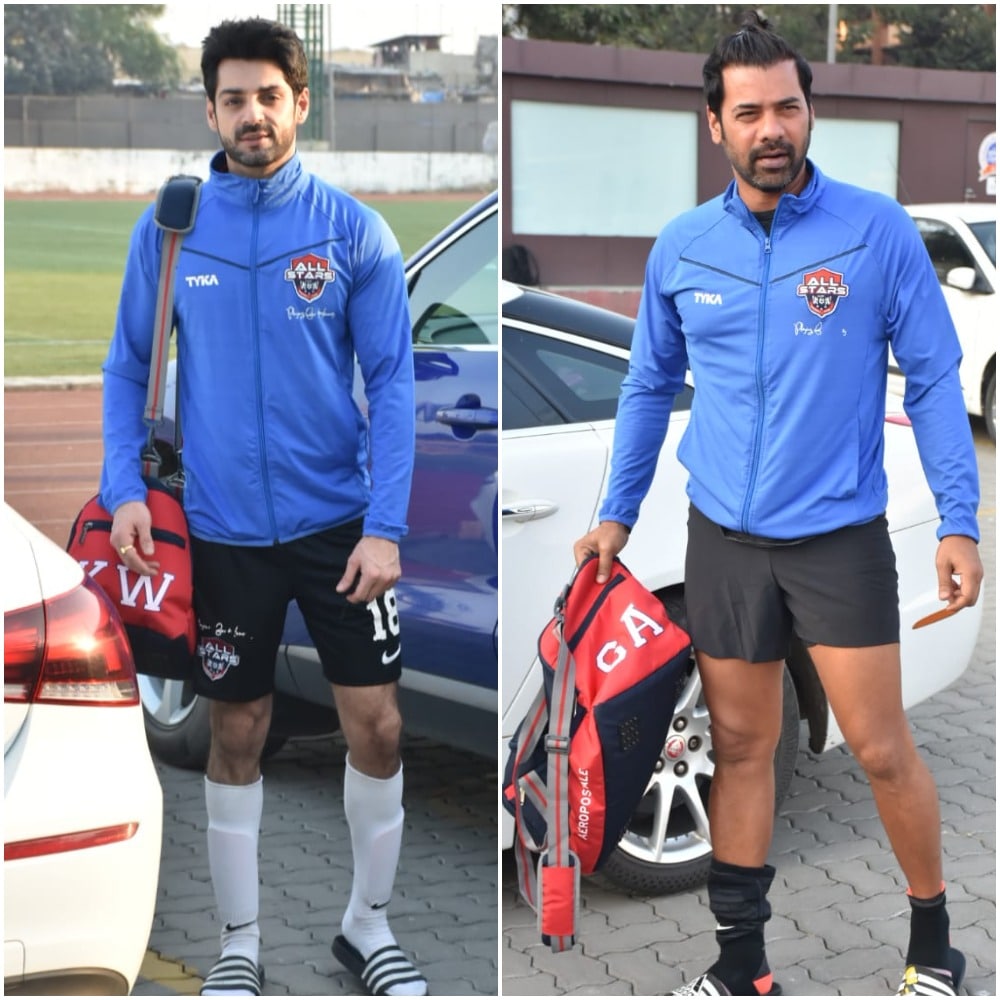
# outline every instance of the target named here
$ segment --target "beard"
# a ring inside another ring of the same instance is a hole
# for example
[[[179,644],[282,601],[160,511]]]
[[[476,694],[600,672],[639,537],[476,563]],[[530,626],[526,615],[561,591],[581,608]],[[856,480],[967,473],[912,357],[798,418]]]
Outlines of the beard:
[[[220,135],[221,144],[226,155],[233,161],[245,167],[255,169],[267,166],[285,157],[291,148],[294,141],[294,131],[289,135],[281,135],[272,127],[265,126],[240,129],[232,139]],[[243,147],[239,141],[249,135],[267,137],[272,141],[268,144],[254,148]]]
[[[768,193],[782,192],[797,178],[804,167],[810,143],[810,135],[807,136],[801,151],[790,143],[782,141],[752,148],[746,158],[741,159],[734,154],[726,143],[725,150],[735,172],[749,185],[757,190]],[[759,164],[761,159],[776,155],[783,155],[787,158],[784,167],[773,168]]]

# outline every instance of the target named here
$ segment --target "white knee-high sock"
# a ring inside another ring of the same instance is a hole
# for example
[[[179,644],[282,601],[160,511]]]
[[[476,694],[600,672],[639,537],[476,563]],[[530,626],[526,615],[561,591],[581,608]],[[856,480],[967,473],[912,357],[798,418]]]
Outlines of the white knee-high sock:
[[[400,852],[404,817],[402,802],[403,777],[402,767],[389,779],[380,779],[368,776],[356,770],[348,759],[345,764],[344,809],[350,831],[354,866],[351,898],[342,922],[342,933],[366,958],[376,949],[396,942],[388,926],[386,907],[391,896]]]
[[[256,963],[259,955],[258,909],[259,905],[258,852],[259,831],[263,806],[262,778],[250,785],[240,786],[214,783],[206,777],[205,788],[208,823],[207,835],[210,871],[219,917],[222,924],[221,951],[223,955],[236,954],[246,956]]]

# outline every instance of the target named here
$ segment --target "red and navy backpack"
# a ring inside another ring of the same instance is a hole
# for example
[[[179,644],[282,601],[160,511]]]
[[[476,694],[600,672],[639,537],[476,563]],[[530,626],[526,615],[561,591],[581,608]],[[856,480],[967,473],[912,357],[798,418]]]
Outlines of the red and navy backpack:
[[[597,556],[583,562],[557,601],[554,615],[539,638],[539,657],[543,671],[543,687],[512,739],[503,784],[503,806],[513,815],[520,893],[538,914],[541,937],[555,952],[569,949],[574,944],[580,877],[599,870],[622,838],[661,755],[679,695],[692,666],[690,637],[669,618],[662,604],[617,558],[607,582],[596,583]]]

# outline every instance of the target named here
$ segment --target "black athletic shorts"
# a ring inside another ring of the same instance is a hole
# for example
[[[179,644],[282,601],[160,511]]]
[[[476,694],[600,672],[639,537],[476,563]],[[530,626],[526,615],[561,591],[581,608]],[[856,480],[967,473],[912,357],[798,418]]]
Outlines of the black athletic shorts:
[[[690,634],[695,648],[713,657],[765,662],[787,658],[793,633],[807,645],[859,648],[900,642],[900,622],[896,565],[885,516],[825,534],[786,542],[747,536],[721,528],[692,505],[689,513],[685,584],[685,596]]]
[[[192,539],[195,611],[199,620],[194,689],[200,694],[215,700],[238,702],[254,700],[273,691],[275,665],[289,601],[296,600],[328,681],[345,686],[374,686],[397,681],[401,673],[400,626],[393,589],[367,605],[351,603],[335,589],[344,572],[348,558],[362,536],[361,519],[292,542],[263,547],[236,546]]]

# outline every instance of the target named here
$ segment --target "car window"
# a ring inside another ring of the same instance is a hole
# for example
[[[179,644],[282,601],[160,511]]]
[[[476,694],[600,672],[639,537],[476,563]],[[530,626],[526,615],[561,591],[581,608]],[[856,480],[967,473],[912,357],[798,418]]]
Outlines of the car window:
[[[978,222],[969,223],[970,228],[986,252],[993,264],[996,265],[996,225],[995,221]]]
[[[502,426],[504,430],[510,430],[557,425],[564,422],[561,416],[531,384],[523,375],[512,366],[505,366],[502,389]],[[508,337],[505,329],[504,338]]]
[[[414,342],[418,345],[473,345],[496,344],[498,339],[497,296],[498,279],[497,256],[498,241],[497,212],[492,212],[429,260],[410,280],[410,311]]]
[[[976,268],[975,261],[970,251],[953,228],[945,223],[937,220],[920,218],[915,220],[940,282],[944,285],[948,271],[960,267]]]
[[[506,404],[508,386],[531,387],[547,404],[552,418],[547,423],[571,423],[615,418],[620,383],[628,369],[628,360],[571,343],[534,334],[512,327],[505,327],[503,333],[503,361]],[[508,429],[506,406],[503,415],[503,426]]]
[[[507,430],[557,424],[613,419],[616,415],[621,383],[628,369],[628,360],[605,352],[505,325],[503,331],[503,395],[502,426]],[[673,412],[690,410],[694,390],[686,386],[674,399]]]

